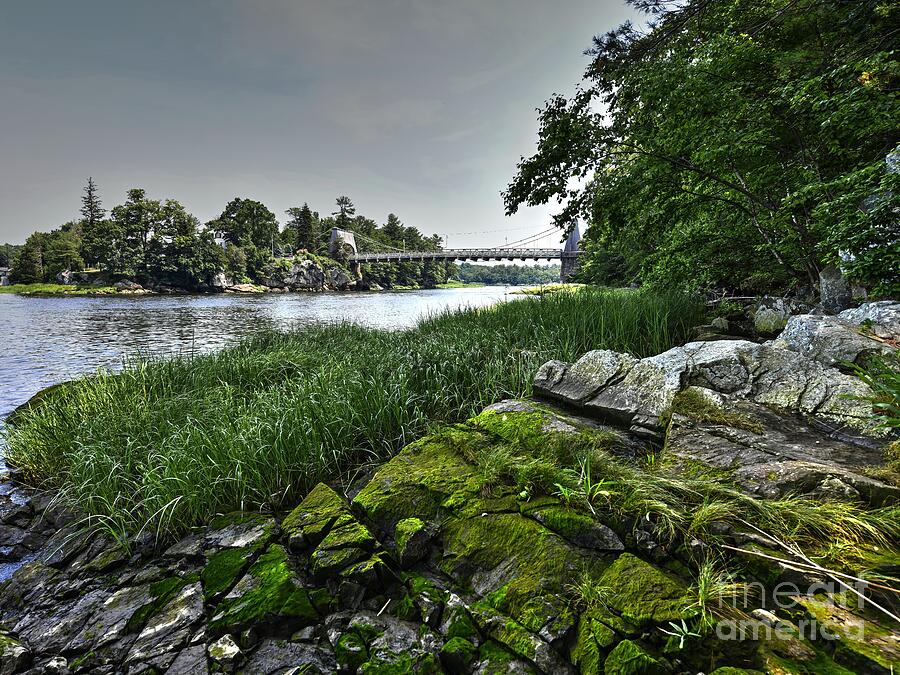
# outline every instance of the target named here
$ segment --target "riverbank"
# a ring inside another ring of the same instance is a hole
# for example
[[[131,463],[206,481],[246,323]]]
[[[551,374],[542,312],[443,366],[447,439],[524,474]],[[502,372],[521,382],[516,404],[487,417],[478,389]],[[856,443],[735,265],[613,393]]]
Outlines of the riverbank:
[[[840,317],[795,315],[780,338],[762,343],[739,340],[697,341],[640,359],[612,350],[591,351],[572,361],[549,360],[529,376],[530,389],[543,402],[511,400],[496,403],[453,425],[435,425],[387,462],[311,486],[296,508],[249,509],[204,520],[180,536],[162,519],[126,539],[118,528],[92,527],[46,500],[1,512],[4,527],[39,550],[0,592],[0,635],[9,672],[61,672],[274,673],[302,667],[304,672],[557,673],[884,673],[900,661],[900,623],[895,623],[900,532],[900,478],[879,453],[891,436],[871,418],[871,391],[864,382],[833,366],[836,352],[850,362],[892,347],[872,336],[900,336],[900,305],[874,304]],[[556,320],[584,290],[474,312],[491,329],[521,327],[516,318]],[[243,346],[271,358],[270,389],[298,363],[284,358],[290,335]],[[231,356],[218,362],[237,398],[253,401],[253,384]],[[187,403],[175,379],[143,379],[151,407],[158,394]],[[60,402],[27,415],[60,421],[62,414],[94,415],[96,411]],[[472,314],[435,317],[446,336],[474,324]],[[117,471],[155,461],[119,447]],[[217,491],[246,471],[250,459],[225,467]],[[208,386],[204,364],[196,374],[195,387]],[[272,480],[283,468],[273,463],[267,472]],[[190,454],[206,463],[224,458]],[[846,586],[866,595],[862,604]]]
[[[215,354],[133,363],[118,375],[104,374],[76,382],[54,404],[27,416],[8,435],[8,458],[33,482],[54,486],[62,499],[120,532],[159,528],[179,532],[218,513],[239,508],[279,508],[298,501],[313,485],[389,457],[435,422],[463,420],[498,399],[529,394],[533,372],[550,357],[574,358],[592,348],[614,348],[644,355],[658,352],[684,341],[692,327],[702,321],[703,307],[690,298],[644,291],[587,291],[544,298],[527,298],[493,307],[439,314],[406,331],[389,332],[348,325],[309,326],[287,333],[265,332],[239,346]],[[120,438],[130,438],[128,458],[121,457]]]

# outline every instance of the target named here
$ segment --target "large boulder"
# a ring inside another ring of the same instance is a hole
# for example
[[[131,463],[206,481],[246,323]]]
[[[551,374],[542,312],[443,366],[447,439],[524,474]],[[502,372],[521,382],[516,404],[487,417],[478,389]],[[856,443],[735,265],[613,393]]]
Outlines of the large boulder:
[[[809,310],[808,306],[793,300],[777,297],[764,297],[758,301],[750,311],[755,331],[761,336],[774,336],[785,327],[790,316]]]
[[[573,365],[551,360],[542,366],[535,377],[533,389],[536,395],[584,410],[586,414],[627,427],[638,436],[659,438],[676,395],[688,386],[696,386],[792,411],[813,415],[866,432],[878,433],[871,418],[869,404],[860,399],[871,392],[861,381],[776,343],[758,344],[743,340],[691,342],[655,356],[638,360],[607,350],[589,352]]]
[[[869,333],[879,338],[897,341],[900,340],[900,302],[890,300],[865,303],[856,308],[843,311],[838,315],[841,319],[853,325],[863,328]]]
[[[728,477],[748,493],[767,499],[776,499],[789,494],[812,493],[828,498],[861,499],[878,504],[900,501],[900,489],[863,475],[865,468],[883,463],[879,446],[862,437],[852,435],[836,436],[794,415],[787,415],[750,401],[711,397],[708,392],[696,393],[710,402],[702,408],[685,405],[683,396],[677,400],[666,437],[663,458],[689,470],[706,475]]]
[[[821,307],[828,312],[836,313],[848,308],[852,301],[852,292],[850,283],[844,276],[841,270],[836,265],[828,265],[819,272]]]
[[[66,269],[61,271],[56,275],[56,279],[59,284],[67,285],[75,283],[73,271]]]
[[[293,262],[288,272],[284,275],[283,280],[284,284],[293,290],[323,290],[325,282],[325,273],[321,266],[311,259],[301,259]]]
[[[328,289],[342,291],[349,290],[355,282],[344,269],[336,266],[330,266],[325,269],[325,285]]]
[[[839,317],[822,315],[803,315],[791,317],[779,338],[789,348],[809,358],[814,359],[828,366],[839,366],[846,363],[861,363],[869,356],[877,354],[889,354],[897,351],[895,347],[867,333],[856,324],[844,319],[843,314]]]

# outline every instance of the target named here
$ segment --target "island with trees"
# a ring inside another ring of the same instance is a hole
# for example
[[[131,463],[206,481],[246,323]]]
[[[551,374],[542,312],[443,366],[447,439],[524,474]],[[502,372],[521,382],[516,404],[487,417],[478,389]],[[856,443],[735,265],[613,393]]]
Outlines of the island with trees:
[[[384,225],[357,213],[351,198],[339,195],[333,213],[322,216],[307,204],[287,209],[284,227],[265,205],[252,199],[236,198],[227,203],[219,216],[203,224],[175,199],[153,199],[140,187],[127,191],[124,203],[105,210],[96,183],[89,177],[82,199],[80,217],[49,232],[34,232],[20,247],[8,244],[0,247],[0,268],[8,268],[7,279],[14,286],[31,285],[40,292],[54,284],[70,285],[69,291],[93,293],[121,290],[132,292],[310,290],[330,290],[436,287],[447,282],[456,272],[455,264],[437,261],[366,265],[360,279],[351,274],[338,255],[329,255],[329,238],[332,228],[358,232],[361,252],[378,245],[426,251],[439,250],[441,243],[437,235],[427,236],[390,213]]]

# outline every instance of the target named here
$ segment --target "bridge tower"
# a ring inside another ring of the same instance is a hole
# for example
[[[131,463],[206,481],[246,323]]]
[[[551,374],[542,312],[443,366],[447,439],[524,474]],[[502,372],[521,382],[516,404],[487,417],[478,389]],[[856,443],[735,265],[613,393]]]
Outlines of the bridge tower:
[[[574,228],[567,238],[562,249],[560,281],[564,283],[568,282],[574,275],[577,271],[579,266],[578,261],[578,254],[580,250],[580,242],[581,236],[579,227],[576,221]]]
[[[337,228],[332,228],[329,243],[329,254],[336,259],[346,263],[349,256],[358,254],[358,249],[355,240],[355,236],[353,232],[344,230]],[[349,266],[351,271],[359,281],[362,279],[362,274],[360,262],[351,262]]]

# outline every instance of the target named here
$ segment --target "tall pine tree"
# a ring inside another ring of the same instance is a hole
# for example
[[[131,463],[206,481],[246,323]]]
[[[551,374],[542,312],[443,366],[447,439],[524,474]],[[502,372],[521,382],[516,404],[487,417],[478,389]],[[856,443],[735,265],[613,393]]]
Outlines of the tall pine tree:
[[[311,251],[315,249],[317,236],[313,214],[307,203],[304,203],[303,207],[294,207],[287,209],[286,213],[291,217],[286,226],[291,229],[295,233],[294,242],[296,249],[305,249]]]
[[[82,218],[80,225],[81,235],[81,256],[88,265],[108,266],[110,236],[108,224],[105,220],[106,212],[103,208],[96,185],[90,176],[84,189],[81,212]]]

